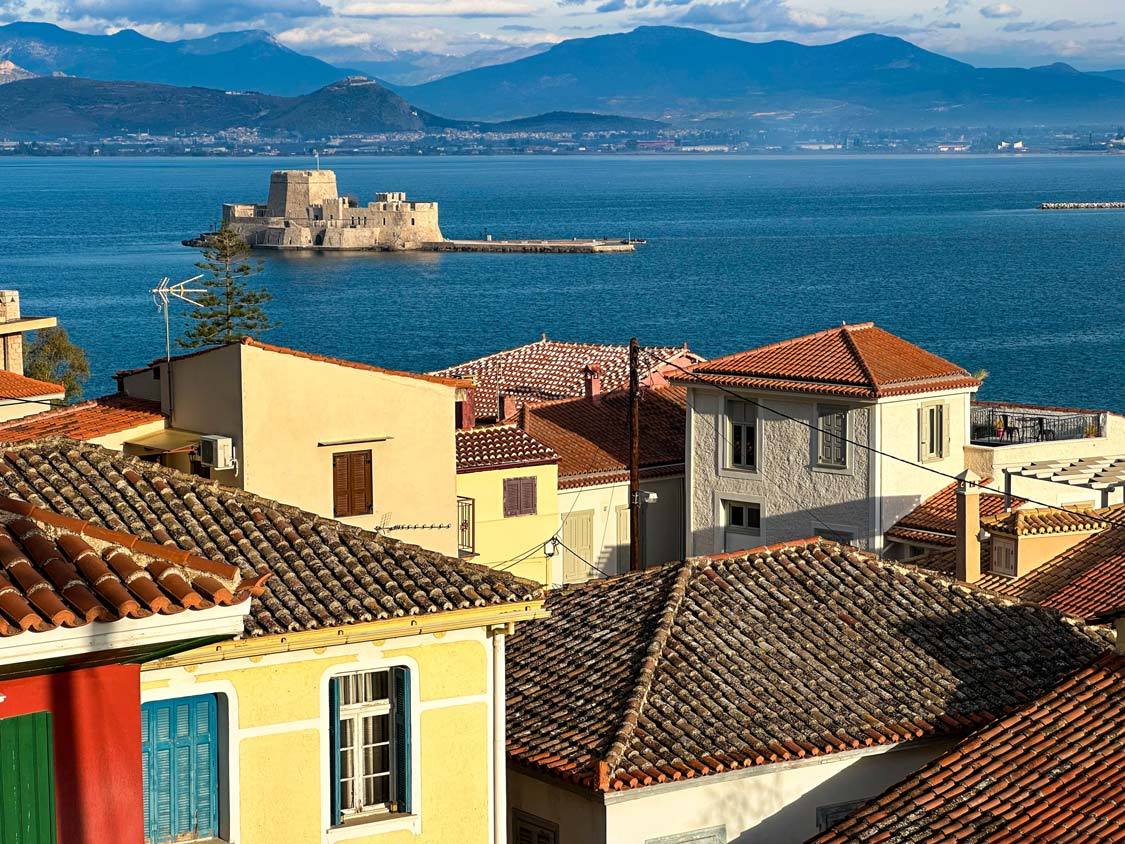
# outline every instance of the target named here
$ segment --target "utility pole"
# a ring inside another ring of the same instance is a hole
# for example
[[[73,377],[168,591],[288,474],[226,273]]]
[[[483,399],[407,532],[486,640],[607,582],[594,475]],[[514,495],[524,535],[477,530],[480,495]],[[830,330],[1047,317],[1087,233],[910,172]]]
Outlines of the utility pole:
[[[639,451],[639,344],[635,336],[629,342],[629,498],[630,520],[630,571],[640,571],[642,567],[641,554],[641,500],[639,470],[640,455]]]

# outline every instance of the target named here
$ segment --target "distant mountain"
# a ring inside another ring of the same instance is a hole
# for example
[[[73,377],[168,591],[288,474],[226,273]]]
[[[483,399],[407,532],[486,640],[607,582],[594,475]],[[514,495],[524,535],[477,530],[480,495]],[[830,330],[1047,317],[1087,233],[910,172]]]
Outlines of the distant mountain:
[[[147,83],[102,81],[68,77],[42,77],[0,85],[0,135],[25,138],[98,137],[114,134],[143,132],[163,134],[212,132],[234,127],[281,129],[302,137],[320,137],[333,133],[402,131],[443,128],[460,125],[416,109],[394,93],[368,78],[352,78],[300,97],[281,97],[257,93],[238,93],[198,87],[178,87]]]
[[[1125,69],[1120,69],[1116,70],[1110,70],[1095,72],[1091,75],[1100,76],[1122,82],[1125,82]]]
[[[500,132],[556,132],[560,133],[625,131],[632,132],[640,132],[664,128],[665,124],[652,120],[600,114],[556,111],[535,116],[488,124],[490,130]]]
[[[922,49],[902,39],[867,34],[832,44],[809,46],[783,41],[752,43],[678,27],[641,27],[631,32],[565,41],[540,54],[506,64],[468,71],[418,86],[395,86],[399,93],[422,108],[465,119],[504,119],[556,110],[606,112],[681,122],[758,123],[781,119],[790,124],[910,126],[949,126],[991,122],[1120,121],[1125,119],[1125,85],[1113,79],[1081,73],[1066,66],[1035,69],[982,69]]]
[[[393,84],[406,85],[420,84],[449,75],[477,68],[511,62],[540,53],[550,48],[550,43],[530,46],[515,46],[496,49],[482,49],[463,55],[448,55],[418,51],[381,50],[362,57],[343,56],[337,61],[361,72]]]
[[[32,73],[8,60],[0,60],[0,84],[4,84],[22,79],[33,78],[36,74]]]
[[[221,33],[204,38],[167,42],[148,38],[132,30],[123,30],[109,36],[80,34],[46,23],[17,22],[0,27],[0,59],[6,59],[37,75],[63,74],[100,80],[153,82],[182,86],[198,86],[228,90],[249,90],[288,96],[311,92],[351,73],[318,59],[299,54],[277,42],[269,33],[257,30]]]

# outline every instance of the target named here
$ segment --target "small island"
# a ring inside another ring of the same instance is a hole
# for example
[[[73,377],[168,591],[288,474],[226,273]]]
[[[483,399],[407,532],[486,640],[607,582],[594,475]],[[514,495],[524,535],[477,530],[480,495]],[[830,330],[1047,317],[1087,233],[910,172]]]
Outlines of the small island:
[[[229,203],[222,206],[222,224],[236,232],[251,248],[280,250],[343,251],[394,251],[575,253],[632,252],[640,241],[631,239],[513,240],[460,240],[444,238],[439,227],[437,202],[410,201],[403,192],[378,193],[368,205],[360,205],[356,197],[339,195],[333,170],[282,170],[273,172],[266,204]],[[210,233],[183,242],[192,247],[206,244]]]

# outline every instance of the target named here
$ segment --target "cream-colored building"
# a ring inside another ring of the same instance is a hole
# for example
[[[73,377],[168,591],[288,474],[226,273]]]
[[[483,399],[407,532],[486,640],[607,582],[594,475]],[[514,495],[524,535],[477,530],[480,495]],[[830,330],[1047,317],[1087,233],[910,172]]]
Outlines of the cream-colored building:
[[[14,290],[0,290],[0,422],[16,419],[42,412],[65,399],[65,390],[63,385],[31,378],[24,375],[24,333],[57,326],[56,317],[34,316],[22,316],[19,292]]]
[[[119,389],[126,396],[158,401],[169,422],[166,430],[124,442],[124,452],[192,473],[201,474],[240,488],[453,556],[457,553],[457,504],[454,420],[456,405],[468,382],[397,371],[310,354],[246,339],[118,374]],[[208,437],[225,437],[207,455]]]
[[[688,553],[722,553],[796,536],[819,535],[871,550],[880,550],[886,528],[949,481],[935,471],[951,476],[962,470],[969,437],[971,398],[980,384],[963,369],[869,323],[847,325],[698,364],[688,376],[672,379],[688,389],[686,469],[688,485],[686,522]]]

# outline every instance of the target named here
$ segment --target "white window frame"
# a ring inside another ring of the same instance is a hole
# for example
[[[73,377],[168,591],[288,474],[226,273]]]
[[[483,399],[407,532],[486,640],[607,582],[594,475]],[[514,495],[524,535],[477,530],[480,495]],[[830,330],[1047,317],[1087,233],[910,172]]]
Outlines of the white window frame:
[[[850,471],[852,466],[852,452],[849,440],[851,436],[851,409],[848,405],[833,403],[817,403],[814,408],[814,421],[812,465],[815,470],[840,473]],[[843,416],[842,433],[842,442],[843,462],[839,464],[822,461],[823,450],[822,446],[826,436],[835,436],[827,434],[821,426],[821,419],[823,415],[837,414]]]
[[[332,844],[399,830],[408,830],[415,835],[423,834],[423,788],[421,763],[424,737],[420,728],[421,707],[419,665],[413,658],[397,656],[394,660],[360,659],[326,670],[322,676],[319,690],[321,751],[320,755],[321,811],[324,844]],[[329,704],[329,686],[334,679],[343,675],[369,671],[388,670],[397,667],[405,668],[410,672],[411,790],[411,814],[369,815],[352,819],[347,824],[333,825],[332,821],[331,708]]]
[[[728,553],[727,533],[731,533],[755,540],[743,547],[748,548],[761,544],[763,511],[762,503],[758,500],[746,499],[739,497],[726,497],[720,496],[718,500],[719,514],[719,534],[717,546],[721,553]],[[730,521],[730,510],[731,506],[758,510],[759,526],[757,530],[743,526],[731,526]],[[729,549],[735,551],[741,549]]]
[[[719,444],[721,457],[720,465],[722,469],[739,473],[759,473],[761,469],[761,418],[756,405],[748,400],[724,398],[722,406],[721,435]],[[753,463],[735,463],[733,457],[733,452],[736,436],[742,448],[742,452],[745,457],[748,445],[753,449],[754,458]],[[735,422],[733,411],[735,407],[745,407],[747,418]],[[743,432],[736,435],[735,427],[753,427],[750,433]]]
[[[390,815],[399,775],[395,765],[394,702],[393,680],[390,668],[355,671],[336,675],[333,679],[338,681],[346,677],[362,678],[374,674],[385,674],[387,697],[369,701],[362,701],[339,705],[339,722],[347,720],[351,722],[352,739],[351,746],[353,770],[351,775],[353,808],[340,809],[342,825],[366,818],[374,818]],[[363,769],[364,763],[363,720],[369,717],[386,717],[386,741],[373,743],[371,747],[385,746],[387,753],[387,770],[385,774],[379,773],[370,774]],[[363,802],[364,781],[369,777],[386,777],[388,801],[367,806]],[[345,780],[341,765],[341,792]],[[336,788],[336,783],[330,783],[330,788]],[[345,749],[341,743],[341,752]]]
[[[943,460],[947,457],[947,444],[950,440],[949,421],[949,407],[947,403],[940,401],[923,403],[920,408],[919,453],[920,462],[931,462]],[[935,438],[934,433],[934,425],[931,425],[931,415],[936,411],[936,419],[940,420],[940,435]]]

